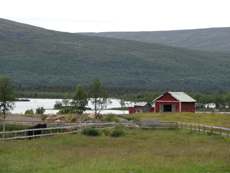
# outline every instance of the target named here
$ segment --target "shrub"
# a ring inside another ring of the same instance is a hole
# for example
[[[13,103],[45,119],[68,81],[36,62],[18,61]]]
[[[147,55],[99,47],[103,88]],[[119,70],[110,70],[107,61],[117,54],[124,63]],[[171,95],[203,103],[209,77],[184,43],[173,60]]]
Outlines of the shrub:
[[[54,105],[54,109],[60,109],[62,106],[62,102],[58,101],[56,101]]]
[[[45,108],[43,107],[38,107],[36,110],[36,114],[44,114],[45,110]]]
[[[114,117],[116,115],[112,114],[106,114],[108,115],[104,115],[103,118],[104,121],[111,122],[111,121]]]
[[[123,130],[115,130],[109,135],[112,137],[116,137],[125,136],[125,134]]]
[[[48,116],[49,115],[42,115],[41,118],[43,121],[44,123],[45,120]]]
[[[34,114],[34,113],[33,109],[30,109],[26,110],[24,114]]]
[[[108,114],[104,116],[103,115],[103,120],[107,122],[119,122],[118,118],[116,118],[116,115],[112,114]]]
[[[91,128],[85,128],[84,130],[83,128],[82,134],[88,136],[99,136],[100,134],[98,130]]]
[[[61,109],[57,114],[65,114],[72,113],[76,113],[76,110],[74,108],[70,107],[65,107]]]

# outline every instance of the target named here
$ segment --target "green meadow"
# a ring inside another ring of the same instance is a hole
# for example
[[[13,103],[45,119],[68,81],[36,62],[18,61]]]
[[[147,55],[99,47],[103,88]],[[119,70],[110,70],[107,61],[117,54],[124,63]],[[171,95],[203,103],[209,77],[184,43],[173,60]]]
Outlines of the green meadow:
[[[59,135],[50,137],[46,137],[30,140],[0,141],[1,148],[0,151],[0,172],[3,173],[30,173],[32,172],[43,173],[55,172],[59,173],[81,172],[83,173],[120,172],[128,173],[153,172],[230,172],[230,138],[225,138],[218,135],[209,135],[204,133],[200,133],[187,130],[152,130],[130,129],[124,129],[125,136],[115,138],[103,135],[97,137],[85,136],[81,134],[73,134]]]
[[[112,137],[107,135],[115,130],[114,129],[106,130],[100,130],[101,135],[95,137],[82,135],[82,133],[58,135],[50,137],[42,137],[31,140],[0,141],[0,173],[29,173],[33,172],[40,173],[48,173],[52,172],[63,173],[81,172],[87,173],[118,172],[124,173],[175,172],[187,173],[206,172],[230,172],[230,138],[210,133],[197,132],[188,130],[176,129],[143,130],[139,129],[130,129],[124,128],[125,136],[117,137]],[[160,121],[165,121],[198,123],[217,126],[230,127],[230,114],[214,114],[174,113],[164,113],[160,114],[152,113],[141,113],[139,114],[125,115],[127,119],[138,121],[151,118],[157,119]]]
[[[223,127],[230,128],[230,114],[228,113],[222,113],[224,114],[216,113],[181,113],[175,112],[177,113],[137,113],[129,115],[124,115],[124,116],[134,120],[140,121],[145,119],[148,118],[152,118],[156,119],[161,122],[180,122],[195,123],[213,126],[218,126]]]

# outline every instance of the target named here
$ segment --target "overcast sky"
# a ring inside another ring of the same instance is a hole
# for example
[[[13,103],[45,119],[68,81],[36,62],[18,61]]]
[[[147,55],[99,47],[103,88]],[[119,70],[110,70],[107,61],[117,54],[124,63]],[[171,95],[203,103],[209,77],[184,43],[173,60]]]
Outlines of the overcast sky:
[[[0,10],[0,18],[7,19],[23,23],[59,31],[72,32],[93,32],[116,31],[158,31],[167,30],[190,29],[218,27],[230,27],[230,0],[0,0],[1,7]]]

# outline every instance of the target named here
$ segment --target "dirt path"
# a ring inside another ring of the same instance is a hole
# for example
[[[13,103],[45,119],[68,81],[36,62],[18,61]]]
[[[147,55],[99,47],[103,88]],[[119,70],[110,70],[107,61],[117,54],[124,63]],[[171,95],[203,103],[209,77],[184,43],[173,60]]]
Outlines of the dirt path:
[[[30,117],[26,117],[18,115],[7,115],[6,120],[11,121],[27,121],[32,122],[37,121],[42,123],[43,122],[41,118]]]

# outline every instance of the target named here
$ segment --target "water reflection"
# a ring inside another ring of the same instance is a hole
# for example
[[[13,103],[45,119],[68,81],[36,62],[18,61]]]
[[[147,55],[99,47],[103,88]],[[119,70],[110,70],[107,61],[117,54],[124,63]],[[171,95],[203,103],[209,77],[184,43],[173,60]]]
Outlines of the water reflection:
[[[43,107],[46,109],[45,114],[55,114],[60,110],[54,110],[53,108],[56,101],[62,101],[62,99],[35,99],[31,98],[33,99],[28,99],[31,101],[19,101],[15,102],[15,106],[14,110],[11,111],[11,113],[16,114],[24,114],[26,110],[31,109],[35,112],[38,107]],[[117,114],[128,114],[128,111],[115,110],[102,110],[101,113],[104,114],[110,114],[108,113]],[[107,106],[108,109],[111,108],[117,108],[121,107],[120,103],[118,102],[121,100],[117,99],[110,99],[111,103],[111,104]],[[93,106],[90,101],[87,107],[93,108]],[[85,112],[88,113],[92,113],[91,109]],[[127,104],[130,104],[128,101]]]

